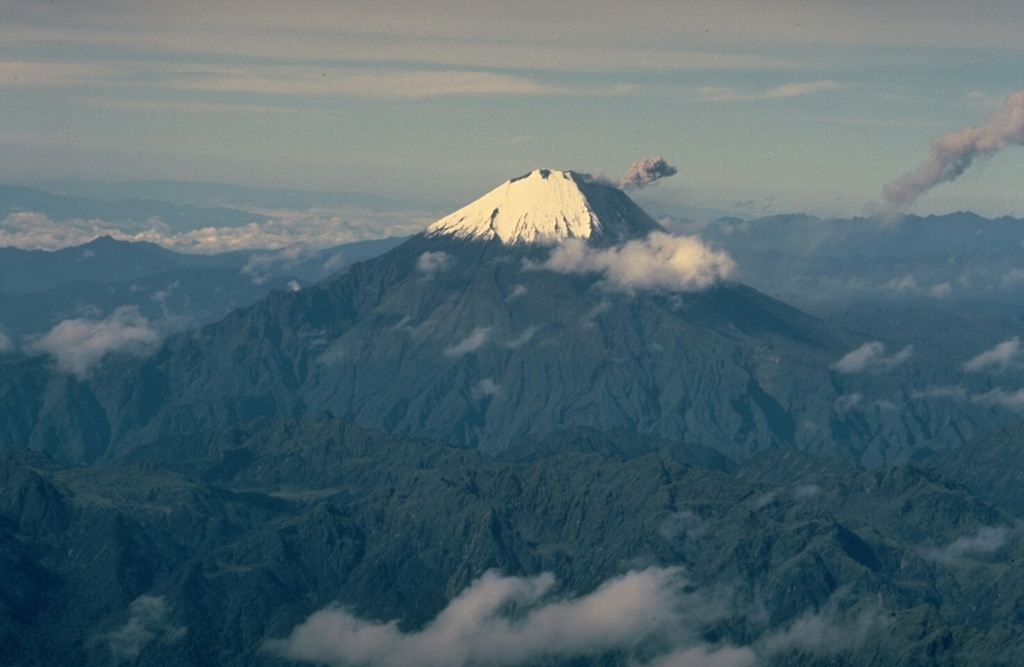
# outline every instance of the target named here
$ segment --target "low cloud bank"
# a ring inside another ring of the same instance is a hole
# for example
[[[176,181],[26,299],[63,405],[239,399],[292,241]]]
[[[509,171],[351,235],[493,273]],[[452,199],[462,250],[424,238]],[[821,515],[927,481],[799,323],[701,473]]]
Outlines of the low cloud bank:
[[[630,667],[754,667],[777,655],[792,651],[819,656],[835,655],[856,647],[891,622],[881,608],[871,603],[850,607],[841,590],[819,611],[808,611],[784,627],[763,634],[746,647],[705,640],[708,628],[726,620],[763,618],[763,609],[754,603],[739,601],[733,590],[695,590],[680,567],[649,567],[610,579],[589,594],[578,596],[559,594],[555,579],[549,572],[533,577],[507,577],[490,570],[455,597],[437,617],[420,630],[403,632],[396,621],[378,622],[364,620],[336,605],[314,613],[285,638],[265,641],[264,650],[286,660],[339,666],[382,667],[470,667],[474,665],[509,667],[593,657],[615,652],[627,658]],[[682,516],[688,528],[693,518]]]
[[[841,373],[846,374],[864,372],[881,372],[889,370],[904,363],[912,356],[913,348],[910,344],[893,355],[886,356],[886,347],[884,343],[877,341],[865,343],[858,348],[848,353],[833,364],[832,368]]]
[[[661,232],[653,232],[644,239],[630,241],[620,246],[609,248],[595,248],[578,239],[567,239],[555,247],[547,261],[536,267],[568,274],[598,273],[603,275],[605,286],[614,291],[659,290],[693,292],[705,289],[727,278],[735,270],[736,264],[726,252],[713,250],[695,236],[674,236]]]
[[[361,620],[342,608],[332,607],[315,613],[284,639],[267,641],[265,649],[285,659],[334,665],[363,665],[369,667],[457,667],[486,664],[494,667],[530,664],[550,658],[570,659],[614,651],[631,651],[650,639],[666,638],[686,625],[686,601],[703,608],[699,611],[715,613],[711,606],[683,590],[687,583],[680,568],[650,568],[611,579],[586,596],[561,598],[554,596],[555,578],[549,573],[523,578],[502,576],[492,571],[475,581],[422,630],[406,633],[398,629],[398,622],[378,623]],[[748,650],[709,646],[693,640],[693,656],[715,657],[723,651],[741,651],[746,659],[754,655]],[[753,664],[749,658],[744,662],[722,662],[726,665]]]
[[[143,355],[152,350],[160,341],[161,335],[139,312],[136,306],[124,306],[115,310],[108,318],[100,320],[84,318],[64,320],[39,339],[23,347],[29,354],[48,354],[54,358],[60,371],[72,373],[80,378],[86,377],[93,366],[107,354],[115,351]]]
[[[355,241],[414,234],[426,227],[433,218],[421,212],[380,212],[361,210],[317,210],[307,211],[257,211],[271,219],[240,226],[211,227],[179,232],[157,219],[129,225],[101,220],[70,219],[54,221],[39,213],[25,211],[10,214],[0,222],[0,247],[9,246],[25,249],[55,250],[84,244],[106,234],[118,240],[151,242],[179,252],[208,254],[247,249],[280,249],[298,246],[321,249]]]

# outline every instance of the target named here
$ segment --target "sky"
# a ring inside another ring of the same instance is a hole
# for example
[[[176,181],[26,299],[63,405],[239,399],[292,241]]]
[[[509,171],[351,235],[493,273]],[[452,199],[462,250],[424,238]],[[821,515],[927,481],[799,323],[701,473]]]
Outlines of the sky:
[[[874,210],[886,185],[928,161],[931,139],[982,123],[1024,84],[1024,4],[1016,0],[904,0],[646,1],[534,2],[384,0],[375,3],[325,0],[266,1],[0,0],[0,183],[69,176],[112,181],[135,178],[211,181],[254,186],[362,192],[417,201],[438,208],[462,206],[508,179],[541,166],[619,177],[638,158],[661,155],[679,171],[634,198],[752,216],[789,212],[850,217]],[[918,214],[971,210],[987,216],[1024,215],[1024,148],[1013,145],[978,160],[957,180],[939,184],[899,206]]]

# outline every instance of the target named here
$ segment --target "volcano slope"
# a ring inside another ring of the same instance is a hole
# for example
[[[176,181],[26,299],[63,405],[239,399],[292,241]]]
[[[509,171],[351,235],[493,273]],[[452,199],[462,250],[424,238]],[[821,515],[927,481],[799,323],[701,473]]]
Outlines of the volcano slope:
[[[991,409],[966,403],[928,401],[912,384],[953,384],[954,363],[900,356],[857,374],[835,364],[866,338],[831,326],[728,278],[732,260],[691,237],[671,237],[619,190],[570,172],[538,171],[507,183],[388,252],[296,293],[278,292],[203,329],[173,337],[146,359],[110,355],[85,378],[55,374],[42,358],[7,360],[0,408],[12,416],[4,428],[5,449],[33,448],[76,462],[113,461],[135,447],[160,438],[227,426],[253,418],[297,418],[323,412],[391,433],[420,436],[498,454],[525,437],[576,425],[604,430],[616,428],[710,447],[739,462],[766,448],[794,446],[807,451],[841,455],[872,465],[958,444],[1003,418]],[[860,396],[891,389],[906,402],[902,410],[851,410]]]

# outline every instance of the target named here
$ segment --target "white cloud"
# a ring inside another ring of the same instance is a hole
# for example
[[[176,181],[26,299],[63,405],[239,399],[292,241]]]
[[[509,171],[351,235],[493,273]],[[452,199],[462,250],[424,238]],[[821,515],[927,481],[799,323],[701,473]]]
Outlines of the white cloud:
[[[893,279],[884,284],[884,288],[893,291],[902,292],[911,291],[915,291],[920,288],[918,282],[914,276],[907,273],[906,275]]]
[[[1014,337],[998,344],[992,349],[985,351],[965,362],[964,371],[975,372],[987,369],[992,369],[1004,372],[1020,352],[1020,337]]]
[[[912,356],[913,348],[910,344],[891,356],[886,356],[886,347],[884,343],[877,341],[865,343],[858,348],[848,353],[832,365],[832,368],[841,373],[877,372],[886,371],[904,363]]]
[[[516,284],[512,289],[506,298],[509,302],[523,296],[528,293],[528,289],[525,285],[521,284]]]
[[[85,318],[64,320],[40,338],[25,346],[26,352],[50,354],[56,361],[59,369],[82,378],[88,375],[89,370],[107,354],[116,351],[144,356],[160,342],[160,335],[138,311],[135,306],[124,306],[115,310],[108,318],[100,320]]]
[[[795,499],[809,499],[817,497],[823,493],[823,489],[819,486],[814,484],[804,484],[794,488],[792,493]]]
[[[424,274],[428,277],[432,277],[437,273],[448,269],[454,261],[453,256],[443,251],[428,251],[421,254],[417,259],[416,266],[416,270]]]
[[[504,346],[510,349],[517,349],[524,345],[532,339],[540,327],[536,325],[531,325],[524,330],[519,336],[505,342]]]
[[[987,392],[971,395],[970,400],[974,403],[986,405],[992,405],[1007,408],[1013,410],[1020,410],[1024,409],[1024,389],[1019,389],[1013,392],[1009,392],[1001,388],[996,388]]]
[[[931,387],[922,391],[915,391],[911,393],[911,398],[916,400],[937,398],[944,399],[949,399],[957,401],[968,399],[968,393],[965,388],[955,385],[943,385],[945,386]]]
[[[713,250],[694,236],[674,236],[660,232],[654,232],[642,240],[632,240],[620,246],[609,248],[593,248],[583,240],[568,239],[558,244],[553,250],[550,257],[539,267],[563,273],[598,273],[603,275],[607,289],[630,292],[639,289],[646,290],[695,291],[705,289],[728,277],[735,268],[735,263],[726,252]]]
[[[857,647],[892,623],[892,619],[879,608],[873,605],[859,610],[851,616],[844,618],[837,613],[836,602],[844,593],[842,589],[831,598],[822,613],[808,612],[795,619],[786,629],[768,635],[757,642],[758,654],[771,655],[796,650],[820,656],[832,655]]]
[[[500,392],[501,386],[495,382],[492,378],[484,378],[477,383],[473,388],[472,393],[472,397],[478,400],[482,398],[491,397],[496,395]]]
[[[476,351],[488,342],[491,336],[491,327],[477,327],[463,340],[444,349],[446,355],[455,357],[460,356]]]
[[[859,406],[863,399],[863,395],[860,393],[854,392],[856,393],[845,394],[837,397],[833,405],[836,412],[841,414],[849,411]]]
[[[659,534],[667,540],[672,541],[699,537],[708,532],[709,527],[703,519],[691,511],[686,510],[674,513],[666,517],[659,527]]]
[[[704,591],[693,587],[680,567],[649,567],[612,578],[586,596],[558,595],[555,578],[548,572],[534,577],[504,577],[490,570],[450,601],[435,619],[419,630],[403,632],[397,620],[386,622],[367,621],[336,605],[314,613],[285,638],[266,641],[263,649],[287,660],[339,666],[390,667],[413,665],[424,667],[516,666],[565,661],[618,651],[632,667],[750,667],[768,662],[771,657],[795,650],[818,656],[832,655],[858,646],[892,622],[884,610],[871,603],[839,613],[838,599],[848,593],[839,590],[821,611],[808,611],[783,628],[764,633],[747,646],[708,643],[703,637],[708,627],[730,618],[764,619],[764,608],[737,599],[733,590]],[[705,527],[698,517],[684,513],[669,519],[664,531],[669,540]],[[966,549],[987,549],[994,541],[987,535]]]
[[[679,659],[696,660],[701,656],[719,661],[704,664],[735,665],[752,663],[725,662],[725,658],[753,657],[751,650],[708,645],[697,640],[691,628],[701,620],[712,622],[723,614],[721,606],[685,589],[687,583],[680,568],[651,568],[612,578],[590,593],[579,597],[556,598],[552,595],[556,581],[550,573],[528,578],[505,577],[489,571],[451,601],[436,618],[419,631],[401,632],[396,621],[385,623],[365,621],[336,606],[314,613],[285,639],[267,641],[265,648],[284,659],[337,665],[451,667],[487,664],[495,667],[532,664],[554,658],[568,659],[614,651],[631,652],[650,638],[666,639],[680,649],[651,665],[687,664]]]
[[[10,337],[4,330],[2,326],[0,326],[0,354],[14,351],[15,345],[13,341]]]
[[[1011,287],[1024,282],[1024,269],[1012,269],[1002,276],[1002,285],[1005,287]]]
[[[180,639],[186,633],[187,628],[170,623],[168,617],[168,606],[163,596],[142,595],[132,602],[129,608],[130,617],[124,625],[106,635],[105,639],[112,654],[119,661],[138,657],[145,646],[155,640],[172,643]]]
[[[934,560],[949,565],[954,564],[968,555],[982,555],[995,552],[1006,543],[1008,536],[1008,530],[1003,527],[990,527],[986,526],[979,529],[975,535],[960,537],[944,547],[928,551],[926,555]]]

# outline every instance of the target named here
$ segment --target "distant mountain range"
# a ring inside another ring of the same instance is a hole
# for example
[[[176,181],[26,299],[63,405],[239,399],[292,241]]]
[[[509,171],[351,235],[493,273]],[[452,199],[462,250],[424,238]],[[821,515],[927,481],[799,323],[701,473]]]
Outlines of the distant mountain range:
[[[173,228],[181,230],[194,230],[206,227],[234,227],[267,220],[266,216],[231,208],[198,206],[187,204],[175,204],[152,199],[126,198],[107,200],[101,198],[56,194],[28,187],[0,185],[0,220],[13,213],[25,211],[42,214],[53,220],[77,219],[88,220],[100,220],[123,225],[130,229],[140,230],[148,228],[154,218],[159,219]]]
[[[215,321],[236,308],[252,304],[274,290],[297,289],[398,244],[402,239],[355,242],[321,250],[304,252],[251,250],[210,255],[178,254],[151,243],[119,241],[102,236],[86,244],[54,251],[0,248],[0,331],[13,340],[44,334],[62,322],[81,318],[102,321],[119,309],[134,308],[148,323],[165,335]]]
[[[1019,304],[1024,298],[1024,269],[1022,265],[1024,220],[1008,217],[990,220],[965,211],[941,216],[906,216],[892,221],[867,218],[824,219],[803,215],[781,215],[750,220],[720,219],[709,222],[664,221],[676,233],[697,233],[707,242],[728,251],[737,262],[736,278],[780,299],[813,307],[824,302],[878,301],[930,303],[939,307],[967,299]]]

